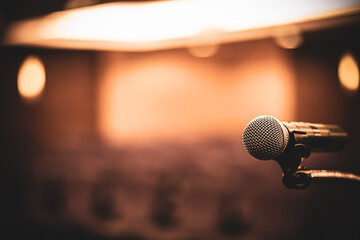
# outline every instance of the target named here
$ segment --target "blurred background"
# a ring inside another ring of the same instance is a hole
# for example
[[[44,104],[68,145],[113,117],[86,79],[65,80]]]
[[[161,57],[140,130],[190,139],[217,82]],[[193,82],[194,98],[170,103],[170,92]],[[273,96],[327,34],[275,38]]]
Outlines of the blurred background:
[[[233,1],[121,1],[87,0],[34,1],[17,0],[0,2],[0,23],[2,44],[0,50],[0,233],[4,239],[113,239],[146,240],[319,239],[360,239],[360,184],[347,182],[313,183],[308,189],[299,191],[287,189],[281,182],[282,171],[275,161],[257,161],[244,151],[241,137],[246,124],[256,116],[268,114],[284,121],[298,121],[339,124],[349,133],[349,142],[341,152],[313,154],[303,164],[310,169],[332,169],[360,174],[359,150],[360,130],[359,64],[360,58],[360,1],[282,1]]]

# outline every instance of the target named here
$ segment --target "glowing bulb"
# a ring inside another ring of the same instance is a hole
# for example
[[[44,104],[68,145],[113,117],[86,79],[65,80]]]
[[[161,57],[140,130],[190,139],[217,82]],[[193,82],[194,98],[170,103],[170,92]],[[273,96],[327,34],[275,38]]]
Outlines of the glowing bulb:
[[[200,33],[200,34],[193,38],[187,40],[187,49],[190,54],[196,57],[203,58],[210,57],[216,54],[219,48],[219,40],[216,34],[220,31],[216,31],[212,30],[214,31],[209,31]]]
[[[347,90],[354,91],[358,89],[359,85],[359,70],[358,65],[355,59],[352,55],[351,53],[347,52],[342,57],[339,63],[338,70],[338,74],[340,82]]]
[[[290,25],[290,26],[279,28],[274,30],[274,40],[278,46],[279,46],[286,49],[294,49],[300,46],[303,42],[303,37],[301,31],[298,27],[294,25]]]
[[[206,45],[202,46],[197,46],[189,47],[188,50],[192,55],[196,57],[203,58],[211,57],[211,56],[215,55],[218,50],[218,45]]]
[[[40,95],[43,90],[45,86],[45,70],[44,66],[42,62],[38,57],[34,56],[28,56],[24,61],[21,66],[19,70],[18,77],[18,90],[21,95],[25,98],[29,99],[34,98]]]

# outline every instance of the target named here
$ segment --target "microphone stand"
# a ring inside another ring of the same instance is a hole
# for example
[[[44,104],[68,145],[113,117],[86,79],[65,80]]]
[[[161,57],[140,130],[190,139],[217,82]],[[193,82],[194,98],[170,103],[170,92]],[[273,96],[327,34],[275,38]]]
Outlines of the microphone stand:
[[[306,158],[310,156],[310,151],[305,145],[301,144],[296,144],[293,149],[276,160],[279,164],[282,169],[283,173],[282,181],[285,186],[291,189],[304,189],[310,186],[313,181],[334,180],[347,180],[356,181],[360,182],[360,176],[350,173],[340,171],[330,170],[307,170],[304,166],[300,166],[301,162]]]

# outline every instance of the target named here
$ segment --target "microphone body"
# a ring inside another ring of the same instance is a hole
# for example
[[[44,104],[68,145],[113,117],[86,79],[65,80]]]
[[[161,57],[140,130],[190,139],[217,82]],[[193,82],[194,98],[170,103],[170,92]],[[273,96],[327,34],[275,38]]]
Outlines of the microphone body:
[[[292,145],[299,144],[303,144],[313,152],[331,152],[340,150],[346,145],[347,141],[347,133],[343,129],[336,125],[330,124],[319,124],[300,122],[282,122],[285,126],[293,139],[289,141],[293,141]]]
[[[347,142],[347,134],[343,129],[336,125],[328,124],[322,124],[299,122],[281,122],[276,118],[269,116],[259,116],[248,123],[243,134],[243,143],[246,150],[254,157],[261,160],[279,159],[292,151],[295,147],[300,145],[305,148],[310,152],[328,152],[337,151],[343,148]]]

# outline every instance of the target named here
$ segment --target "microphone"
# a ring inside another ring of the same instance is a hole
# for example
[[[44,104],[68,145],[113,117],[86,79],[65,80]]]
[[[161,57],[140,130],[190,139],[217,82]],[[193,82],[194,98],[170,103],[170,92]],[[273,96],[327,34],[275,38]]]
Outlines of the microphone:
[[[341,150],[347,144],[347,134],[343,129],[336,125],[328,124],[323,124],[300,122],[281,122],[277,119],[271,116],[262,115],[249,122],[245,128],[242,139],[245,150],[252,156],[261,160],[268,160],[273,159],[278,160],[287,156],[291,155],[294,149],[300,146],[308,152],[307,156],[312,152],[329,152]]]
[[[360,176],[355,174],[338,171],[328,170],[308,170],[303,166],[300,165],[303,159],[308,158],[311,152],[329,152],[341,150],[347,144],[347,133],[340,127],[336,125],[300,122],[281,122],[277,119],[273,117],[264,115],[257,117],[248,123],[244,131],[242,139],[244,147],[249,154],[254,157],[261,160],[268,160],[273,159],[278,162],[283,172],[282,181],[285,186],[291,189],[305,189],[314,181],[330,179],[349,180],[360,182]]]

